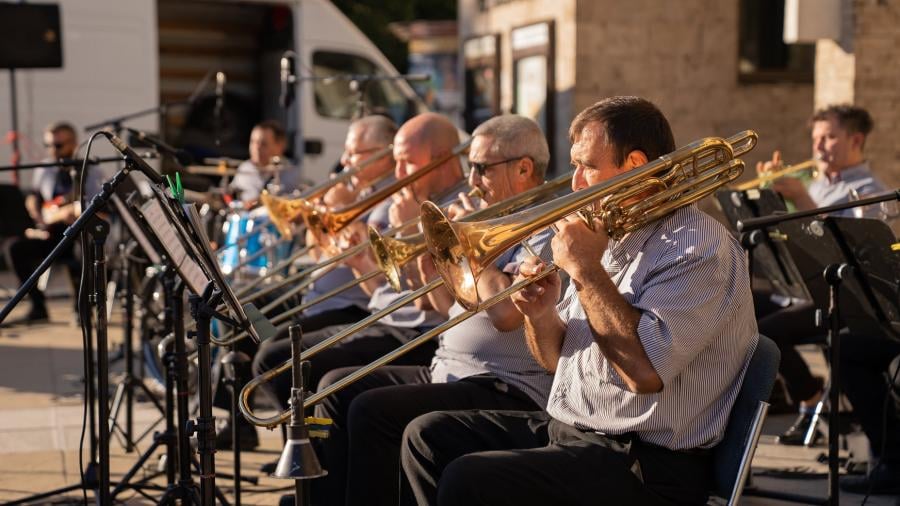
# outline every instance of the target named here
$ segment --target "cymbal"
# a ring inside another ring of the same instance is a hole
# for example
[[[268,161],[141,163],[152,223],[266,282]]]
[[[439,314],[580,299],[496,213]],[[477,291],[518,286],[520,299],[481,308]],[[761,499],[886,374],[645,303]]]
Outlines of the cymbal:
[[[218,176],[233,176],[237,173],[237,169],[228,167],[200,165],[191,165],[186,167],[186,172],[190,174]]]

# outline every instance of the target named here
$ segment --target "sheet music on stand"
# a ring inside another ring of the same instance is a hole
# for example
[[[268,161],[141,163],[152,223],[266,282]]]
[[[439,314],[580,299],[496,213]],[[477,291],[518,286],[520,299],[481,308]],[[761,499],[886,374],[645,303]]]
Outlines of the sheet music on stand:
[[[132,209],[124,203],[118,195],[114,194],[111,199],[115,208],[125,224],[131,235],[145,253],[152,264],[162,264],[162,258],[159,252],[161,248],[153,244],[151,240],[144,231],[143,227],[138,218],[134,216]]]
[[[160,243],[164,248],[171,263],[182,278],[191,292],[197,294],[202,293],[209,279],[198,264],[189,256],[186,248],[175,227],[171,222],[165,210],[165,206],[156,199],[152,198],[147,200],[141,207],[141,211],[146,220],[148,225],[154,232]]]
[[[900,339],[900,257],[900,248],[890,228],[879,219],[828,217],[801,219],[783,222],[777,226],[817,306],[825,309],[828,303],[828,286],[822,274],[827,265],[845,263],[853,267],[852,274],[841,282],[841,324],[848,327],[853,334],[877,335]]]
[[[151,184],[154,198],[150,199],[142,206],[141,211],[160,242],[166,250],[176,269],[192,292],[199,295],[203,293],[207,284],[211,281],[223,296],[223,300],[232,318],[240,324],[242,330],[246,330],[256,342],[260,341],[258,333],[223,275],[211,250],[194,204],[181,205],[167,195],[164,190]]]
[[[770,281],[775,292],[780,295],[796,299],[810,300],[811,296],[803,280],[799,271],[786,246],[774,228],[763,229],[763,241],[753,249],[753,269],[760,277]],[[763,216],[786,212],[785,203],[777,193],[768,189],[753,189],[744,191],[722,190],[716,193],[716,197],[723,212],[734,230],[738,221]]]

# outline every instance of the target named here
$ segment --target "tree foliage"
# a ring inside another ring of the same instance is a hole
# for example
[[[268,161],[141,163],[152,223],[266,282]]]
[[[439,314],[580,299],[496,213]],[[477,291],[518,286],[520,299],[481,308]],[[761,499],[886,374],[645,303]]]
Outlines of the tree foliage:
[[[400,72],[405,72],[408,66],[407,57],[408,53],[406,44],[395,37],[387,26],[394,22],[407,22],[417,20],[449,20],[456,19],[456,0],[332,0],[335,5],[377,46]]]

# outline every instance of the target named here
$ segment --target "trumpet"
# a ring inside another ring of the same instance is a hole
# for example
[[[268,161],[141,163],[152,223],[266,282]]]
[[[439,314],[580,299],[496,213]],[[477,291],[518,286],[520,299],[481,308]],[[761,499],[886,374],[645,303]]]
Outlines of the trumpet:
[[[757,133],[747,130],[727,139],[705,138],[688,145],[643,166],[599,184],[505,217],[486,220],[449,223],[434,204],[423,203],[423,228],[427,247],[442,276],[354,326],[356,330],[367,327],[387,313],[445,284],[463,306],[465,311],[315,394],[304,401],[304,408],[311,407],[382,366],[389,363],[456,325],[502,301],[526,286],[555,272],[554,268],[546,269],[537,276],[513,285],[484,301],[479,301],[475,284],[477,274],[483,270],[485,263],[496,258],[511,245],[521,241],[565,216],[593,206],[589,216],[599,218],[612,237],[617,237],[697,201],[739,177],[744,167],[743,161],[735,158],[751,150],[757,144]],[[291,367],[291,360],[251,380],[240,393],[239,407],[246,419],[256,425],[272,428],[289,419],[289,410],[264,419],[249,408],[249,398],[254,390]],[[348,335],[347,329],[306,351],[302,358],[307,359]],[[474,295],[474,304],[468,299],[460,300],[459,294]],[[459,262],[458,269],[448,269],[446,263]]]
[[[732,186],[730,189],[737,191],[743,191],[761,187],[764,184],[795,173],[810,170],[810,176],[814,179],[819,176],[818,163],[818,159],[811,159],[799,163],[784,167],[780,169],[766,173],[752,180]]]

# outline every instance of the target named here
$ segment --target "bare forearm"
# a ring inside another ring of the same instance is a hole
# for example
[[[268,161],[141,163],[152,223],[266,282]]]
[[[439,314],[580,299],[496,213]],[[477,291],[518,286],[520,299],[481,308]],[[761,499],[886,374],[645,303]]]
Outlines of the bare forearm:
[[[808,194],[797,197],[794,201],[795,206],[798,211],[805,211],[815,209],[819,206],[811,198]]]
[[[562,344],[565,336],[566,325],[555,312],[541,318],[524,317],[524,323],[526,342],[530,351],[537,362],[549,372],[554,373],[561,354]]]
[[[446,318],[449,314],[449,310],[455,301],[452,296],[445,287],[442,286],[428,293],[427,298],[432,308]]]
[[[28,195],[25,200],[25,206],[27,211],[32,219],[39,223],[42,222],[40,208],[40,204],[38,198],[34,195]]]
[[[508,298],[491,307],[486,311],[494,327],[498,330],[506,332],[520,328],[524,320],[523,315]],[[512,283],[511,277],[493,266],[484,271],[478,281],[479,297],[483,301],[507,289]]]
[[[637,331],[641,313],[623,298],[615,285],[604,270],[598,270],[584,276],[579,276],[578,295],[584,309],[595,340],[604,356],[623,379],[630,390],[640,393],[656,392],[662,388],[662,383],[645,352]]]

